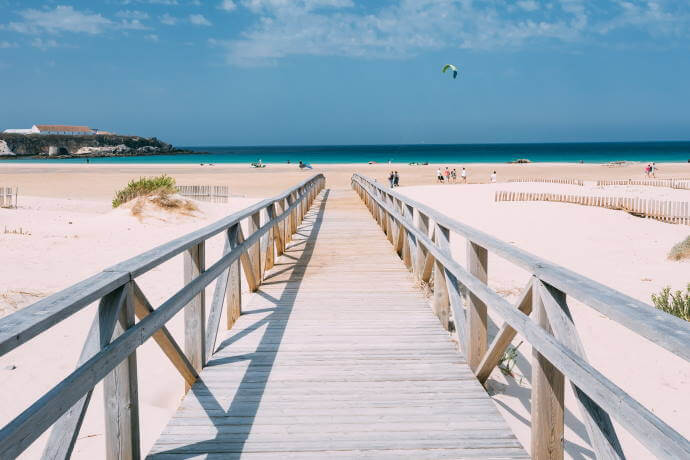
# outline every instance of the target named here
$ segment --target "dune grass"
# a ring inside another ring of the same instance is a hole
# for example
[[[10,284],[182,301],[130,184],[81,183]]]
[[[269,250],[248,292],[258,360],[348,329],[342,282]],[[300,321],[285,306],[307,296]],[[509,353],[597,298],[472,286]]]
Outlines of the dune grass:
[[[686,292],[684,293],[678,290],[672,293],[670,287],[664,288],[658,295],[652,294],[652,301],[656,308],[690,322],[690,282],[686,288]]]
[[[685,259],[690,259],[690,235],[686,239],[673,246],[668,255],[668,259],[677,261]]]
[[[166,196],[177,192],[174,178],[164,174],[160,176],[142,178],[130,181],[127,187],[116,192],[115,198],[112,201],[113,208],[116,208],[123,204],[128,202],[135,198],[143,196],[153,196],[151,195]]]

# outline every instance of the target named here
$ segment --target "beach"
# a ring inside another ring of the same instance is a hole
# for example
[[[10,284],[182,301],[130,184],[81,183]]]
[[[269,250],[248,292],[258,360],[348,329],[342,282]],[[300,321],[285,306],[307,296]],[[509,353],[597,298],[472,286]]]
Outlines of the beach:
[[[621,211],[559,203],[527,202],[494,203],[493,195],[496,190],[559,193],[595,193],[690,202],[690,191],[656,187],[596,187],[595,180],[645,179],[644,162],[619,165],[560,163],[504,164],[490,163],[413,165],[403,164],[314,164],[312,169],[300,170],[297,165],[271,164],[261,170],[238,164],[87,164],[33,163],[0,163],[0,185],[19,189],[19,209],[0,209],[0,257],[5,268],[0,279],[0,316],[7,315],[120,261],[200,227],[286,189],[318,172],[326,175],[326,188],[348,189],[353,171],[386,183],[389,171],[398,170],[402,193],[456,219],[645,302],[666,286],[682,290],[689,281],[690,261],[671,262],[665,258],[670,248],[690,234],[690,227],[643,219]],[[690,420],[684,408],[690,406],[690,364],[628,331],[576,301],[571,306],[589,360],[612,380],[686,437],[690,437]],[[2,426],[67,375],[74,367],[95,309],[92,305],[16,350],[0,358],[0,372],[7,386],[0,400],[3,409],[0,418]],[[199,211],[190,216],[153,213],[134,217],[128,209],[111,209],[113,194],[133,179],[161,174],[171,175],[179,185],[228,185],[232,195],[228,204],[198,203]],[[142,411],[142,451],[147,452],[183,396],[184,385],[181,377],[151,340],[137,351]],[[524,446],[529,446],[529,344],[521,344],[515,379],[494,371],[487,386],[501,412]],[[140,285],[153,305],[158,305],[182,286],[182,258],[178,256],[141,277]],[[103,395],[98,385],[72,458],[97,458],[103,454]],[[496,257],[489,257],[489,286],[513,302],[530,275]],[[570,390],[566,391],[566,454],[568,458],[593,458]],[[690,163],[659,163],[656,178],[690,178]],[[628,458],[651,458],[650,454],[629,435],[620,434]],[[519,178],[582,179],[586,186],[507,182]],[[437,168],[457,169],[457,185],[436,185]],[[207,260],[216,260],[223,246],[217,237],[207,245]],[[451,239],[452,252],[459,262],[464,263],[464,241]],[[168,324],[174,336],[183,339],[183,323],[179,314]],[[46,435],[25,452],[24,458],[38,458]],[[461,167],[468,169],[468,185],[459,184]],[[488,184],[491,172],[496,171],[498,184]],[[500,319],[492,315],[493,321],[500,326]]]

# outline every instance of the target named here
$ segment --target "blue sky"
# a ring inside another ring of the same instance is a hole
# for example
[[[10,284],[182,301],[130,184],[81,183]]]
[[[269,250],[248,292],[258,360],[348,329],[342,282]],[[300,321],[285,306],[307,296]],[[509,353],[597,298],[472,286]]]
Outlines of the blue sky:
[[[155,136],[179,145],[236,145],[519,142],[690,139],[690,1],[665,0],[518,0],[401,0],[379,1],[337,0],[195,0],[22,1],[0,0],[0,129],[29,127],[33,123],[83,124],[120,133]],[[457,81],[439,71],[444,63],[455,63],[461,70]]]

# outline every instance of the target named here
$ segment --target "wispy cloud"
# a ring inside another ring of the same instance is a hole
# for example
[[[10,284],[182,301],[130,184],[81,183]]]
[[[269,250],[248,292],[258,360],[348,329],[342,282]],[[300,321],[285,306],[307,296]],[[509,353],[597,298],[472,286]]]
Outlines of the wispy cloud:
[[[164,13],[160,18],[160,22],[166,25],[172,25],[170,26],[177,24],[178,20],[177,18],[167,13]]]
[[[159,36],[156,34],[149,34],[144,36],[144,38],[149,41],[157,43],[158,41],[159,43]]]
[[[58,6],[54,9],[48,10],[29,9],[18,12],[24,21],[18,22],[10,22],[7,26],[7,28],[16,32],[31,34],[67,32],[75,32],[91,34],[100,34],[108,27],[113,26],[114,22],[98,14],[94,13],[77,11],[72,6]]]
[[[3,49],[14,48],[18,47],[17,43],[6,41],[0,41],[0,49]]]
[[[235,10],[237,7],[236,3],[232,0],[222,0],[218,7],[219,9],[230,12],[231,11]]]
[[[116,13],[116,16],[120,18],[129,19],[145,20],[149,18],[149,14],[147,12],[138,10],[123,10]]]
[[[211,22],[207,19],[201,14],[191,14],[188,18],[190,23],[197,26],[212,26]]]
[[[608,0],[594,3],[583,0],[521,0],[515,3],[500,1],[475,2],[468,0],[398,0],[386,6],[372,9],[362,2],[355,3],[351,0],[244,0],[238,3],[256,16],[256,22],[242,32],[239,38],[225,40],[216,38],[208,43],[226,48],[228,63],[246,66],[275,64],[282,58],[292,55],[326,55],[373,58],[400,58],[414,55],[424,51],[451,48],[483,50],[520,48],[531,42],[550,42],[572,44],[588,41],[603,41],[611,31],[627,27],[640,28],[660,34],[669,33],[690,35],[690,5],[676,0]]]
[[[45,40],[38,37],[31,40],[31,46],[40,49],[44,51],[50,48],[55,48],[59,46],[56,40],[52,39],[47,39]]]

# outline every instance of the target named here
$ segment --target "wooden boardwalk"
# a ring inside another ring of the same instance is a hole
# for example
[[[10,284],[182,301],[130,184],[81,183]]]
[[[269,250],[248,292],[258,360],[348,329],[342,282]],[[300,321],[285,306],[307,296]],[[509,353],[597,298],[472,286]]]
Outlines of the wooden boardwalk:
[[[148,455],[153,459],[206,457],[265,459],[308,458],[524,458],[528,457],[432,311],[412,277],[356,194],[351,191],[322,191],[283,256],[278,259],[232,329],[218,339],[219,347]]]

